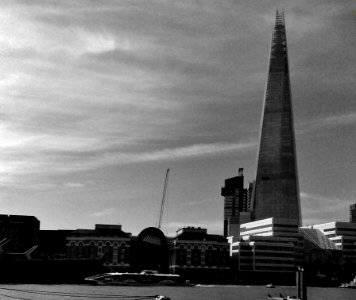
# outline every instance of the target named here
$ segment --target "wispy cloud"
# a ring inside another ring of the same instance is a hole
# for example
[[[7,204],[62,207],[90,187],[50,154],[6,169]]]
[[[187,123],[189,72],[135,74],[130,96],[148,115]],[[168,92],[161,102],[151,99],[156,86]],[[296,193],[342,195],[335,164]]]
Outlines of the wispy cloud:
[[[86,153],[86,148],[83,152],[70,149],[66,152],[62,147],[66,147],[70,145],[58,144],[59,148],[53,149],[48,154],[48,145],[46,142],[42,145],[37,143],[35,150],[30,148],[35,154],[25,155],[29,148],[25,146],[26,151],[21,152],[25,156],[18,155],[15,151],[4,157],[0,169],[1,180],[5,185],[12,176],[24,174],[33,174],[38,176],[52,174],[75,172],[108,166],[128,164],[144,162],[165,161],[172,161],[202,157],[212,157],[240,151],[246,151],[256,146],[256,142],[238,143],[220,143],[191,145],[183,147],[165,149],[148,152],[140,152],[136,153],[132,152],[116,152],[112,153],[105,151],[93,152],[93,155],[88,155],[83,158],[81,154]],[[89,154],[93,149],[89,150]],[[110,144],[105,146],[111,146]]]
[[[353,201],[349,199],[343,199],[336,197],[328,197],[321,195],[302,192],[300,194],[302,205],[303,216],[303,220],[304,224],[309,224],[322,223],[329,222],[337,220],[341,216],[346,216],[349,206]]]
[[[63,184],[65,185],[64,186],[71,188],[81,188],[85,187],[85,184],[77,182],[67,182]]]
[[[100,189],[95,176],[124,179],[117,187],[106,181],[107,189],[128,189],[129,199],[136,190],[122,169],[135,173],[142,166],[152,171],[161,162],[192,162],[189,172],[195,175],[188,180],[193,186],[206,169],[198,174],[191,172],[197,160],[205,159],[204,168],[226,162],[226,156],[234,157],[239,164],[254,165],[271,35],[275,11],[281,1],[269,0],[259,2],[222,0],[188,1],[80,1],[13,0],[1,1],[0,22],[1,63],[0,68],[0,182],[1,186],[27,189],[34,198],[43,190],[57,190],[52,196],[60,202],[76,197],[78,207],[84,201],[102,196],[94,192],[87,196],[88,184],[81,189],[83,183],[94,182],[93,190]],[[286,18],[291,75],[295,109],[296,128],[298,132],[313,133],[324,130],[326,139],[333,129],[349,129],[355,126],[354,56],[356,30],[354,4],[331,0],[299,1],[284,2]],[[331,208],[333,200],[341,202],[345,199],[324,199],[316,195],[302,194],[303,205],[322,217],[322,211],[314,208],[327,202]],[[210,199],[208,194],[198,198],[183,192],[178,196],[188,199]],[[314,145],[303,143],[307,153],[320,146],[314,138]],[[323,159],[334,162],[335,153],[328,153],[324,147]],[[142,184],[142,194],[154,183],[149,179]],[[200,207],[200,202],[187,202],[192,211]],[[340,140],[352,141],[351,129]],[[305,173],[305,181],[316,174]],[[303,213],[311,218],[308,209]],[[49,215],[42,208],[43,217]],[[12,195],[11,200],[20,197]]]
[[[191,201],[185,202],[181,205],[186,206],[197,206],[206,205],[208,203],[213,203],[213,200],[202,200],[198,201]]]
[[[329,116],[306,122],[298,124],[297,125],[298,129],[297,130],[298,133],[303,133],[328,128],[332,129],[333,128],[337,128],[343,126],[354,126],[356,123],[356,112],[348,112],[348,113]]]
[[[94,218],[99,218],[108,216],[112,215],[116,213],[116,209],[114,208],[106,208],[108,209],[103,209],[103,210],[92,213],[91,216],[96,217]]]

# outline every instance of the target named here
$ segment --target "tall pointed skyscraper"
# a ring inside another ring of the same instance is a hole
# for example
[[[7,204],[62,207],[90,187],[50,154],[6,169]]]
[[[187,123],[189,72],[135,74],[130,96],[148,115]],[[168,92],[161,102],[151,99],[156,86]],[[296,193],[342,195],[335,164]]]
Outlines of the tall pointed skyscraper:
[[[276,16],[275,26],[272,38],[267,84],[265,93],[264,106],[258,163],[253,206],[253,219],[257,220],[271,217],[293,219],[297,220],[301,227],[301,215],[297,166],[293,120],[290,85],[288,61],[284,13],[277,11]]]

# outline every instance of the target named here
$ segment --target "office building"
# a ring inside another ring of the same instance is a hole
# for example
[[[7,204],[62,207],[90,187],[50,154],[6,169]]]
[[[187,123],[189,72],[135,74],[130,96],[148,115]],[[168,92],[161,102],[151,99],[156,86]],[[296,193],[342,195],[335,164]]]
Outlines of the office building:
[[[352,204],[351,206],[350,204],[350,223],[356,223],[356,204]]]
[[[239,168],[238,176],[231,178],[225,180],[225,184],[221,191],[221,195],[224,196],[224,236],[227,237],[232,236],[238,239],[239,235],[240,224],[248,222],[251,220],[251,195],[254,187],[251,182],[248,189],[244,188],[244,180],[243,169]]]
[[[289,73],[287,45],[284,15],[284,13],[277,10],[274,30],[272,40],[269,64],[267,84],[265,93],[264,106],[256,180],[253,205],[253,219],[257,220],[269,218],[275,218],[292,219],[296,220],[298,225],[301,226],[301,216],[298,181],[297,163],[293,119]]]
[[[343,277],[342,274],[342,252],[337,246],[318,229],[302,227],[304,228],[299,228],[299,232],[303,235],[304,241],[304,266],[308,271],[308,281],[312,284],[335,285],[335,279]]]
[[[337,249],[342,250],[342,256],[345,262],[351,262],[356,263],[356,223],[342,222],[328,222],[330,223],[319,224],[308,226],[304,228],[311,228],[320,230],[326,237],[336,245]]]
[[[238,271],[242,274],[248,272],[269,273],[276,274],[280,272],[294,274],[298,266],[303,265],[303,240],[302,236],[298,231],[298,222],[294,219],[285,219],[269,218],[240,225],[240,234],[241,240],[231,244],[231,254]]]

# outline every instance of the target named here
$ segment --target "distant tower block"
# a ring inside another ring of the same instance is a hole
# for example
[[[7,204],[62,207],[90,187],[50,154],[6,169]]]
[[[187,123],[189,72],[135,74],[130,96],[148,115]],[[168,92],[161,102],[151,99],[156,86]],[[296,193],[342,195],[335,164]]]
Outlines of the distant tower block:
[[[356,204],[352,204],[351,206],[350,204],[350,223],[356,223]]]
[[[265,94],[261,136],[255,189],[253,205],[253,219],[258,220],[272,217],[279,218],[296,219],[300,227],[301,225],[301,215],[295,144],[289,73],[287,48],[284,13],[277,11],[276,16],[275,26],[272,38],[267,85]]]
[[[224,236],[226,237],[230,236],[239,237],[240,231],[240,224],[243,223],[250,222],[250,201],[251,197],[250,195],[252,188],[246,189],[244,187],[244,181],[243,168],[239,168],[238,176],[231,178],[226,179],[224,187],[222,187],[221,191],[221,195],[225,197],[224,200]]]

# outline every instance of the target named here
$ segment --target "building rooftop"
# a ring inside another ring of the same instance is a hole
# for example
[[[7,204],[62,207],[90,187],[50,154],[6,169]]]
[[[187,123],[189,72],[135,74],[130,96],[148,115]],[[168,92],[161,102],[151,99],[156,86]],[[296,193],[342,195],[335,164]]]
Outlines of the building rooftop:
[[[193,227],[186,227],[181,229],[180,228],[177,232],[177,237],[176,235],[175,239],[180,240],[191,240],[206,241],[227,242],[226,238],[220,235],[210,234],[207,233],[207,229],[198,227],[199,228]]]
[[[308,228],[300,228],[300,232],[302,233],[304,238],[316,246],[321,249],[334,250],[338,249],[336,245],[328,238],[318,229]]]

